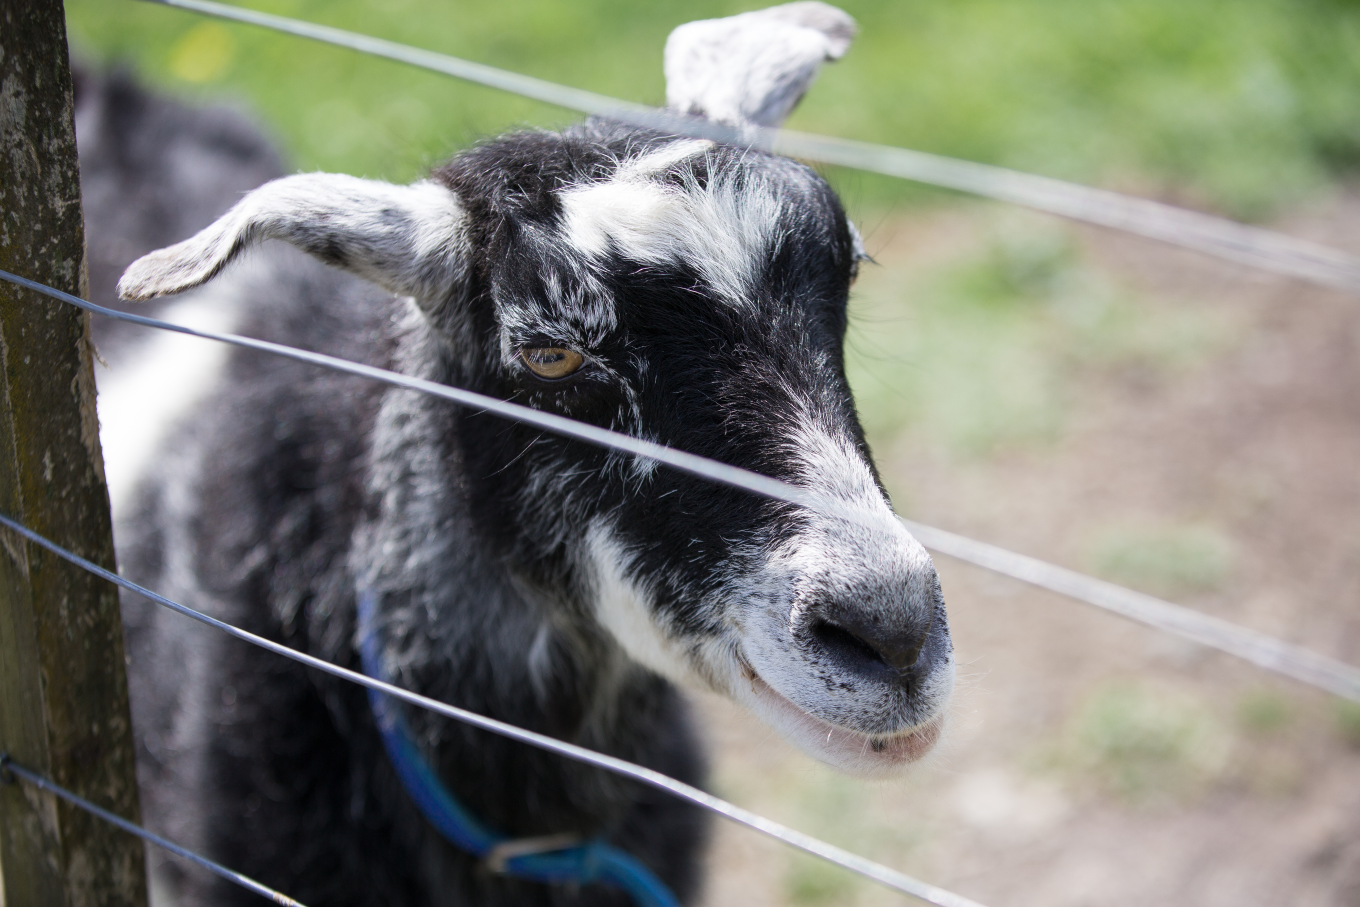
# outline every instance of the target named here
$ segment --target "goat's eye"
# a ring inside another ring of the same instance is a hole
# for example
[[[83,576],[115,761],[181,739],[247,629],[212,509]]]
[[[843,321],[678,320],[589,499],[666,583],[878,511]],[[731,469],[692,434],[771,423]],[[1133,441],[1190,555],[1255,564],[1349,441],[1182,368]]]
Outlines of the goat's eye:
[[[548,347],[550,348],[528,348],[521,350],[520,356],[528,368],[541,378],[551,380],[564,378],[576,372],[584,363],[584,358],[580,353],[564,348]]]

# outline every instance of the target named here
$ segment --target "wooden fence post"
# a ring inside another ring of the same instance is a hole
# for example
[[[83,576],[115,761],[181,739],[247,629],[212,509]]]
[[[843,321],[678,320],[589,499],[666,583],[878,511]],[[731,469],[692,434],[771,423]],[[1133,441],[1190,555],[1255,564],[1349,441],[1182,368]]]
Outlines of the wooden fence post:
[[[0,529],[0,746],[18,763],[135,822],[139,816],[118,596],[111,586]],[[106,568],[114,565],[109,506],[98,436],[88,314],[0,281],[0,510]],[[87,289],[83,226],[64,9],[61,0],[0,0],[0,268],[83,296]],[[6,907],[145,907],[145,863],[141,841],[20,782],[0,786],[0,870]]]

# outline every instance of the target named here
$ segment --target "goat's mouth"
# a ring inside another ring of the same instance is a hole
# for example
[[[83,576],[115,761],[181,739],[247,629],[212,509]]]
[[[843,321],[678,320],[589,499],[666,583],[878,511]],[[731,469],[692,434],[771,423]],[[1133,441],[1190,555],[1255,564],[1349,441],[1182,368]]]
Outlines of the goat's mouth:
[[[745,659],[739,659],[742,669],[735,694],[750,710],[807,754],[848,774],[866,778],[881,778],[895,775],[926,755],[940,739],[944,724],[944,713],[936,713],[923,722],[889,735],[868,734],[831,723],[810,713],[766,683]]]

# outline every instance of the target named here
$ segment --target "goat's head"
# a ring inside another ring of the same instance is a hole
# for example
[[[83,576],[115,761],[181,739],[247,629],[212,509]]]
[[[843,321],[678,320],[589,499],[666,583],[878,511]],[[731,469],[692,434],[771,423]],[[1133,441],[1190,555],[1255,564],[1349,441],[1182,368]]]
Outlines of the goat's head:
[[[517,577],[589,629],[613,640],[636,660],[674,680],[703,684],[742,701],[806,751],[851,773],[884,775],[924,754],[936,741],[953,678],[952,650],[939,585],[930,558],[894,517],[869,455],[847,384],[842,353],[848,290],[864,252],[827,182],[806,166],[758,151],[594,123],[561,134],[516,134],[475,148],[422,182],[405,187],[319,173],[266,184],[198,236],[134,262],[119,287],[131,299],[176,292],[207,281],[251,242],[277,237],[412,299],[441,358],[439,378],[787,480],[852,511],[851,521],[774,502],[613,453],[469,413],[458,429],[474,513]],[[854,28],[847,16],[816,2],[678,28],[667,50],[672,106],[728,122],[778,125],[823,61],[842,52]]]

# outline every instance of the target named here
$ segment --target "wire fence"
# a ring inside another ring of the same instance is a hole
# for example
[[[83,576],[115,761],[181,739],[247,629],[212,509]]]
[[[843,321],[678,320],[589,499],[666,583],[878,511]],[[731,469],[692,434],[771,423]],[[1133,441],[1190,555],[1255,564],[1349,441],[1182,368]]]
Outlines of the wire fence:
[[[1171,205],[1009,169],[913,150],[781,129],[728,126],[568,86],[447,55],[333,27],[206,0],[143,0],[277,31],[365,53],[509,92],[570,110],[664,132],[732,144],[751,145],[795,157],[896,177],[1016,204],[1063,217],[1140,235],[1264,270],[1314,282],[1360,295],[1360,258],[1331,247]]]
[[[11,783],[11,778],[19,778],[41,790],[49,792],[66,801],[129,833],[185,859],[247,890],[267,898],[284,907],[306,907],[301,903],[242,874],[223,866],[96,805],[37,773],[15,763],[7,753],[0,753],[0,783]],[[7,526],[34,540],[41,538],[5,518],[0,517]]]
[[[1360,668],[1192,609],[989,544],[899,517],[900,522],[926,547],[955,558],[1061,594],[1220,651],[1360,703]],[[97,314],[130,323],[251,349],[423,393],[623,453],[643,457],[699,477],[870,528],[876,523],[842,502],[757,473],[652,442],[482,394],[343,359],[254,338],[187,327],[104,307],[1,270],[0,278]]]
[[[372,37],[203,0],[146,0],[327,42],[484,84],[574,110],[666,132],[767,148],[784,154],[926,182],[1146,236],[1275,272],[1360,294],[1360,259],[1327,247],[1167,205],[1013,171],[903,149],[785,131],[729,128]],[[644,783],[886,886],[940,907],[981,907],[970,900],[780,824],[655,771],[434,700],[272,642],[144,588],[82,558],[2,514],[0,525],[78,566],[130,592],[286,658],[435,713]],[[908,530],[929,549],[1058,593],[1223,652],[1345,698],[1360,702],[1360,668],[1214,617],[992,545],[903,519]],[[626,454],[643,457],[708,480],[852,522],[865,518],[840,502],[772,478],[630,436],[458,388],[254,338],[194,329],[103,307],[2,270],[0,279],[109,318],[248,348],[428,394]],[[0,781],[14,776],[282,905],[298,905],[296,901],[114,815],[0,754]]]

